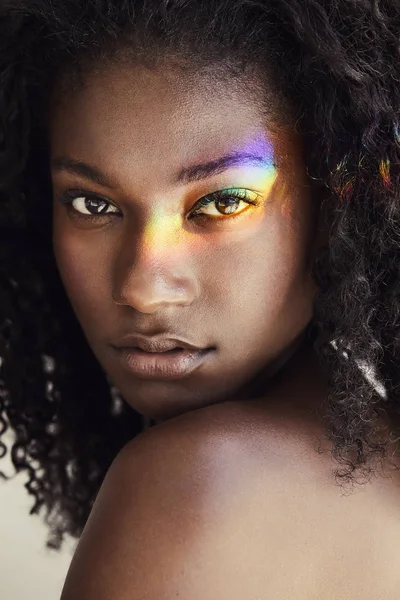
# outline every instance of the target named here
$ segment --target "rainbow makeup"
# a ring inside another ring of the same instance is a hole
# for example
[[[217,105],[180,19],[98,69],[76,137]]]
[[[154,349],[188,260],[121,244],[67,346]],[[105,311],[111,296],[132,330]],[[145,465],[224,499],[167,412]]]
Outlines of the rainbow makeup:
[[[198,180],[217,175],[228,169],[238,169],[238,174],[236,178],[232,178],[227,185],[215,185],[215,191],[205,195],[211,197],[227,190],[235,191],[248,195],[250,207],[252,198],[261,205],[268,196],[277,177],[277,171],[274,160],[272,143],[264,138],[254,140],[241,149],[209,162],[202,165],[197,165],[183,170],[179,178],[185,180]],[[143,238],[143,250],[148,253],[161,245],[168,249],[170,256],[172,248],[176,247],[176,252],[179,253],[179,241],[185,233],[182,227],[182,214],[167,215],[161,207],[157,207],[146,226]],[[212,225],[212,218],[222,226],[218,231],[223,231],[223,222],[229,223],[230,229],[235,229],[233,217],[221,215],[221,217],[209,217],[209,221]],[[206,236],[196,236],[196,242],[201,246],[206,243]],[[243,199],[243,205],[247,202]],[[242,181],[244,185],[239,185]]]

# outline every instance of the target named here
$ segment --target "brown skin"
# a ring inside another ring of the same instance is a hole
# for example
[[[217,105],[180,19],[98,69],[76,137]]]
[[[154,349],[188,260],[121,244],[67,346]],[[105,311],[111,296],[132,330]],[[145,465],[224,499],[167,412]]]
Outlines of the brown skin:
[[[153,73],[115,65],[87,78],[85,91],[75,92],[54,107],[51,123],[52,159],[65,155],[92,165],[113,181],[113,190],[67,172],[54,170],[54,249],[60,272],[73,307],[96,356],[132,408],[160,420],[182,415],[139,435],[121,451],[108,472],[75,553],[62,594],[62,600],[150,599],[165,600],[179,596],[189,599],[318,598],[397,598],[398,487],[383,480],[350,497],[343,497],[333,481],[331,456],[315,452],[316,435],[326,451],[330,444],[323,438],[317,414],[326,386],[312,352],[301,336],[312,315],[312,303],[316,290],[311,278],[312,259],[325,234],[317,231],[318,204],[312,199],[305,174],[300,141],[290,132],[273,133],[254,98],[243,96],[244,86],[222,84],[205,79],[193,83],[163,71]],[[185,166],[210,160],[242,147],[255,138],[270,140],[281,157],[278,176],[263,206],[230,223],[190,222],[183,219],[202,196],[233,186],[256,190],[253,173],[245,166],[188,186],[174,186],[174,176]],[[163,329],[198,346],[217,346],[212,360],[184,379],[169,382],[141,380],[125,374],[108,342],[127,332],[157,333]],[[55,198],[69,188],[79,187],[108,198],[124,216],[91,223],[78,220]],[[265,393],[269,377],[268,401],[225,402],[229,399]],[[157,214],[151,244],[144,232]],[[263,376],[254,387],[254,377],[261,372]]]
[[[318,203],[312,196],[303,161],[301,141],[289,129],[278,131],[266,120],[252,87],[231,82],[220,82],[206,75],[191,79],[170,70],[149,71],[115,62],[87,76],[85,88],[73,91],[54,104],[50,122],[51,158],[67,157],[92,165],[111,181],[106,187],[65,169],[53,168],[54,207],[53,238],[56,260],[68,296],[94,354],[126,401],[141,414],[161,420],[234,398],[250,396],[251,384],[257,376],[260,381],[256,394],[266,391],[260,382],[269,378],[296,350],[312,314],[312,302],[317,290],[311,278],[311,264],[321,239],[317,234]],[[127,333],[157,334],[163,331],[201,347],[216,347],[212,357],[192,373],[178,380],[143,380],[126,371],[109,343]],[[231,151],[247,149],[250,145],[271,144],[277,161],[277,175],[272,186],[261,185],[263,170],[245,165],[233,167],[200,181],[177,185],[174,181],[181,168],[213,160]],[[215,208],[203,211],[218,216],[214,219],[186,219],[201,197],[232,187],[263,193],[261,205],[256,208],[241,203],[236,212],[241,218],[223,217]],[[80,220],[57,199],[67,190],[79,188],[105,199],[119,212],[88,221]]]

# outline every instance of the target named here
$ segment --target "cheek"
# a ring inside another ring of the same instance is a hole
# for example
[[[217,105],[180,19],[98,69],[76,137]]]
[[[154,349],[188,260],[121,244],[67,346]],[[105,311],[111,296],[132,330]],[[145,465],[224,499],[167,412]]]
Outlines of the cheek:
[[[59,272],[67,294],[78,318],[90,311],[93,318],[100,307],[100,302],[107,298],[108,266],[107,255],[104,251],[105,246],[100,235],[97,240],[88,242],[82,232],[72,230],[61,218],[55,216],[53,223],[53,249]]]
[[[218,292],[224,294],[230,294],[233,301],[252,299],[255,302],[272,303],[282,301],[289,292],[293,285],[301,285],[307,281],[307,259],[309,248],[309,239],[304,223],[298,223],[294,220],[286,217],[278,218],[272,214],[253,236],[220,250],[214,257],[212,266],[215,270],[212,276],[214,282],[218,280]]]
[[[290,342],[293,336],[302,330],[312,316],[312,301],[314,293],[307,263],[310,238],[305,222],[287,217],[271,217],[263,228],[245,242],[219,253],[213,262],[214,272],[209,275],[209,294],[219,293],[217,299],[214,295],[212,305],[220,307],[218,320],[225,324],[227,344],[235,347],[236,339],[241,338],[241,352],[245,352],[255,360],[259,351],[263,354],[265,349],[278,351],[281,346]]]

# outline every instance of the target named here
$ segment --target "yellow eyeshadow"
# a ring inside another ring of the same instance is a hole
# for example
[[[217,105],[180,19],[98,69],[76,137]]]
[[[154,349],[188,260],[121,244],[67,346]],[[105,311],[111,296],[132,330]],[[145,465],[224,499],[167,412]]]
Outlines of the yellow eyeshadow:
[[[150,251],[157,246],[163,245],[167,249],[171,251],[178,243],[182,227],[182,218],[180,214],[170,215],[166,215],[162,208],[156,208],[150,220],[146,226],[144,237],[144,249]],[[272,164],[261,169],[249,167],[241,170],[240,179],[238,178],[229,185],[224,186],[207,195],[212,195],[219,192],[230,189],[241,190],[248,190],[249,198],[253,197],[252,192],[258,195],[261,201],[267,198],[277,177],[277,171]],[[247,181],[247,185],[237,185],[239,183]]]

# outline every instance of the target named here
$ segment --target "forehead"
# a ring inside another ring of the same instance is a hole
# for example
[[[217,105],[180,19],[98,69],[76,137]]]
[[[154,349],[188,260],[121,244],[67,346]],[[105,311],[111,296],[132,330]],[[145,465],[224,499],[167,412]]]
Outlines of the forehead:
[[[148,174],[152,178],[159,177],[164,181],[188,162],[198,163],[231,151],[267,151],[276,141],[276,134],[266,116],[261,94],[255,82],[246,77],[241,80],[220,79],[210,74],[186,74],[168,69],[150,70],[118,63],[109,65],[100,72],[89,72],[81,89],[69,92],[64,82],[66,93],[61,100],[54,104],[50,121],[51,147],[53,155],[67,155],[94,163],[108,172],[119,172],[125,168],[140,174],[142,179]]]

